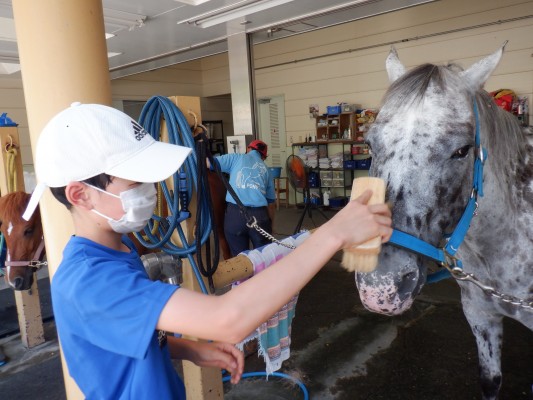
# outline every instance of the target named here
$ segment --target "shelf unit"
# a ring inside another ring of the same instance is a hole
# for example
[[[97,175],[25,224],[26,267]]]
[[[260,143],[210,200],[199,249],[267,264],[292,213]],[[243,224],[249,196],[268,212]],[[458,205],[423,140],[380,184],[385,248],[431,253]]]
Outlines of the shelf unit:
[[[348,198],[354,178],[364,176],[368,176],[368,168],[361,168],[360,165],[365,164],[369,165],[371,160],[368,146],[363,142],[359,142],[351,140],[330,140],[323,141],[296,143],[292,144],[292,155],[300,155],[296,149],[313,147],[317,148],[318,158],[330,157],[329,155],[342,152],[343,156],[343,167],[339,168],[322,168],[318,166],[315,168],[307,167],[308,173],[308,180],[311,174],[316,174],[316,187],[310,186],[311,194],[316,193],[322,205],[324,191],[329,190],[331,193],[331,198],[341,197]],[[304,202],[303,196],[295,192],[295,203]],[[345,168],[345,166],[350,166],[350,168]]]
[[[350,140],[354,140],[354,135],[357,130],[356,114],[352,111],[347,113],[333,114],[327,114],[316,117],[316,141],[319,142]]]

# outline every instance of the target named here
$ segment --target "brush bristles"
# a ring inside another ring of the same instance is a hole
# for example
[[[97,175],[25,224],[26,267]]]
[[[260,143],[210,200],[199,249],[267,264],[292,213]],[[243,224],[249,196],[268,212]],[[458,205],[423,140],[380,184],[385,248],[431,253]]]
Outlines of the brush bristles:
[[[346,249],[343,252],[343,257],[341,262],[341,266],[349,272],[353,272],[368,273],[373,271],[377,267],[378,261],[378,254],[362,254]]]
[[[352,248],[344,249],[341,266],[350,272],[357,272],[366,273],[371,272],[377,267],[379,254],[381,249],[381,237],[376,237],[364,243]],[[367,177],[361,177],[354,180],[352,188],[351,200],[357,199],[366,189],[372,190],[372,196],[368,202],[368,205],[374,204],[383,203],[385,198],[385,183],[381,178]]]

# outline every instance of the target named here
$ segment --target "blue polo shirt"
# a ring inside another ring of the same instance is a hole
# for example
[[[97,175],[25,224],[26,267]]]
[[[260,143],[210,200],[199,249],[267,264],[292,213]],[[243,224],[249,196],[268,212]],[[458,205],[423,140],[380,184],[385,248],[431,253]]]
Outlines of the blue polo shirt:
[[[216,157],[220,165],[221,171],[230,174],[229,182],[232,187],[243,204],[248,207],[262,207],[274,202],[276,198],[273,179],[259,152],[254,149],[245,154],[228,154]],[[237,204],[229,192],[226,194],[226,201],[235,204]]]
[[[69,374],[75,381],[87,399],[181,399],[185,399],[184,386],[173,367],[166,342],[158,339],[158,332],[155,328],[161,312],[168,300],[178,287],[149,279],[139,257],[130,241],[124,242],[130,248],[130,252],[117,251],[80,237],[72,236],[64,251],[63,259],[54,276],[51,284],[53,309],[59,337]]]

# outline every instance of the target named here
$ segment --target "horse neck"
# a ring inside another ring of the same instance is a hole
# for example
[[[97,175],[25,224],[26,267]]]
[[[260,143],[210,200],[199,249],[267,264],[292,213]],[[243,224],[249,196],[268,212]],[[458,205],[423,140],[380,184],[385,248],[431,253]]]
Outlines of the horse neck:
[[[478,197],[478,213],[474,218],[469,234],[470,237],[483,238],[492,242],[497,235],[501,242],[511,237],[501,236],[496,232],[516,232],[519,228],[516,221],[527,217],[533,213],[533,199],[526,194],[532,189],[529,182],[533,177],[524,177],[524,171],[531,171],[531,156],[528,152],[523,163],[519,162],[510,167],[503,167],[500,161],[490,160],[490,153],[484,169],[483,197]]]

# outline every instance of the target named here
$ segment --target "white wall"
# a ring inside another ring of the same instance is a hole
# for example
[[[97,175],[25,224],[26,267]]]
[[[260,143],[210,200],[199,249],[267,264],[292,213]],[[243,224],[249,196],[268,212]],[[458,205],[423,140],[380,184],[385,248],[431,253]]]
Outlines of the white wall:
[[[533,1],[508,0],[504,2],[495,0],[444,0],[408,9],[290,38],[259,45],[254,49],[257,87],[257,97],[263,97],[283,93],[285,97],[287,137],[304,135],[314,129],[314,121],[308,117],[308,104],[319,104],[320,112],[325,112],[326,106],[342,102],[361,104],[365,107],[378,107],[388,84],[384,61],[390,49],[390,43],[394,41],[400,57],[407,68],[427,62],[438,63],[456,62],[465,67],[496,50],[505,40],[509,40],[503,60],[486,85],[486,89],[490,91],[502,88],[513,89],[519,96],[528,96],[530,107],[533,103],[533,18],[454,32],[451,31],[507,19],[522,17],[533,8]],[[327,55],[340,52],[346,52],[338,55]]]

